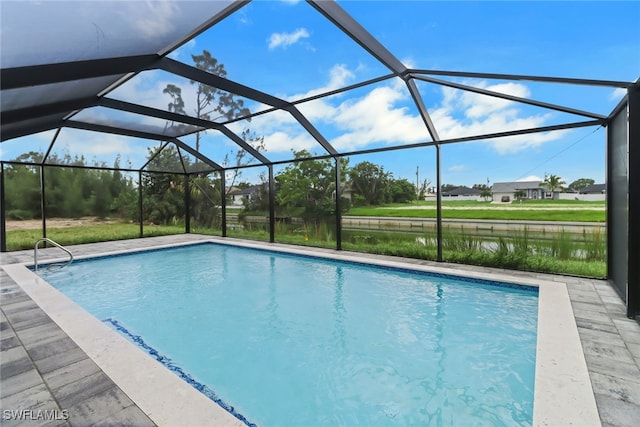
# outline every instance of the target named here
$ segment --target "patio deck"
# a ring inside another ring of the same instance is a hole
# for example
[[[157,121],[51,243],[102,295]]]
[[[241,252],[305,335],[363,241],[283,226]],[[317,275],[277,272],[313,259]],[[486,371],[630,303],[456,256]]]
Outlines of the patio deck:
[[[131,396],[127,396],[117,384],[38,306],[4,270],[0,270],[1,347],[0,384],[3,418],[2,425],[138,425],[143,426],[162,425],[166,423],[152,421],[157,415],[142,410]],[[519,277],[566,283],[602,426],[635,427],[640,416],[640,323],[625,317],[625,308],[618,294],[606,281],[572,277],[439,263],[403,258],[403,262],[451,269],[456,272],[484,272],[510,275],[516,282]],[[80,256],[213,239],[209,236],[187,234],[180,235],[70,246],[75,256]],[[46,409],[58,420],[10,420],[6,410],[30,410],[31,417]],[[33,262],[33,251],[18,251],[1,254],[0,265]],[[54,259],[62,256],[57,248],[40,250],[40,260]],[[397,261],[399,258],[364,254],[357,254],[368,258]],[[304,248],[308,250],[328,252],[324,249]]]

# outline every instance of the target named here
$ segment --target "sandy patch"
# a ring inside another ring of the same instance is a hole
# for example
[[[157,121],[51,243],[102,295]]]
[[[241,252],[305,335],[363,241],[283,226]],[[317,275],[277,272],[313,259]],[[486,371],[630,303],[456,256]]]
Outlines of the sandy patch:
[[[53,228],[66,228],[80,226],[104,224],[115,224],[120,221],[107,219],[100,219],[96,217],[83,217],[81,218],[48,218],[46,221],[46,225],[48,229]],[[19,230],[42,229],[42,221],[40,218],[35,220],[6,220],[6,226],[7,230]]]

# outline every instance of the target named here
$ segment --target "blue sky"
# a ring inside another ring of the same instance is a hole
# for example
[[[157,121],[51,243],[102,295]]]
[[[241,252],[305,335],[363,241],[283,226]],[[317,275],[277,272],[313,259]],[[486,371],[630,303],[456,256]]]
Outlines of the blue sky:
[[[340,5],[409,68],[534,75],[610,80],[633,81],[640,77],[640,2],[521,2],[339,1]],[[191,56],[205,49],[225,65],[228,78],[291,101],[386,74],[388,70],[303,1],[254,1],[170,55],[175,59],[191,64]],[[583,176],[605,182],[605,130],[598,128],[583,128],[575,130],[442,146],[442,183],[464,185],[541,178],[548,172],[561,176],[568,183]],[[348,93],[298,105],[312,123],[340,152],[426,141],[430,139],[403,81],[392,79]],[[585,120],[581,117],[421,82],[417,85],[442,139]],[[437,77],[456,82],[607,115],[623,97],[624,91],[607,88],[497,80]],[[278,112],[257,117],[249,123],[238,123],[233,129],[238,132],[247,127],[265,139],[267,157],[274,160],[291,158],[291,149],[306,149],[319,154],[325,151],[286,113]],[[149,143],[122,138],[69,130],[63,132],[59,149],[112,163],[116,153],[135,167],[143,161]],[[161,91],[169,83],[182,86],[188,113],[193,111],[193,86],[164,72],[152,71],[141,73],[109,96],[164,109],[170,100]],[[366,160],[381,164],[396,177],[415,181],[418,167],[421,179],[435,180],[435,151],[433,147],[351,157],[351,165]],[[202,152],[219,163],[233,153],[234,146],[212,131],[204,138]],[[129,119],[102,108],[81,113],[78,119]],[[51,133],[23,139],[23,147],[31,149],[45,147]],[[247,105],[253,112],[266,108],[247,99]],[[254,181],[259,170],[245,172],[244,179]],[[3,159],[10,158],[13,150],[3,144]],[[153,13],[176,13],[165,9]],[[193,137],[184,140],[193,145]]]

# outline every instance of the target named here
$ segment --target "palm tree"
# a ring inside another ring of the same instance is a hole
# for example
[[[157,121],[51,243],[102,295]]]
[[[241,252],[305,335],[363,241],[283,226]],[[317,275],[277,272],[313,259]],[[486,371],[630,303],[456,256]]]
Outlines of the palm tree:
[[[556,189],[562,189],[562,187],[565,183],[565,181],[560,177],[553,174],[549,174],[551,175],[545,175],[545,180],[544,178],[543,184],[548,190],[552,195]]]

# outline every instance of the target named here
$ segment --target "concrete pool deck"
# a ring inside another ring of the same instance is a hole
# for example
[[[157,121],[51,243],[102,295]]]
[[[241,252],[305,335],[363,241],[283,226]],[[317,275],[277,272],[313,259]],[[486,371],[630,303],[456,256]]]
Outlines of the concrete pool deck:
[[[49,286],[41,284],[23,265],[33,263],[33,251],[20,251],[1,254],[0,306],[2,313],[1,381],[0,385],[3,425],[90,425],[95,424],[156,425],[243,425],[241,423],[103,323],[92,317]],[[534,424],[539,425],[574,425],[635,426],[640,416],[640,324],[625,317],[621,299],[606,281],[430,262],[419,260],[245,241],[190,234],[180,235],[81,245],[69,247],[77,258],[109,253],[211,240],[249,246],[256,246],[371,262],[528,284],[539,283],[541,291],[541,309],[549,312],[539,322],[538,363],[536,386]],[[58,248],[41,249],[39,259],[43,261],[62,258],[63,254]],[[22,411],[23,417],[50,416],[47,420],[18,421],[12,411]],[[554,305],[570,307],[564,313]],[[564,350],[573,346],[579,348],[571,353]],[[574,396],[574,400],[561,401],[568,395]],[[53,411],[43,415],[39,410]]]

